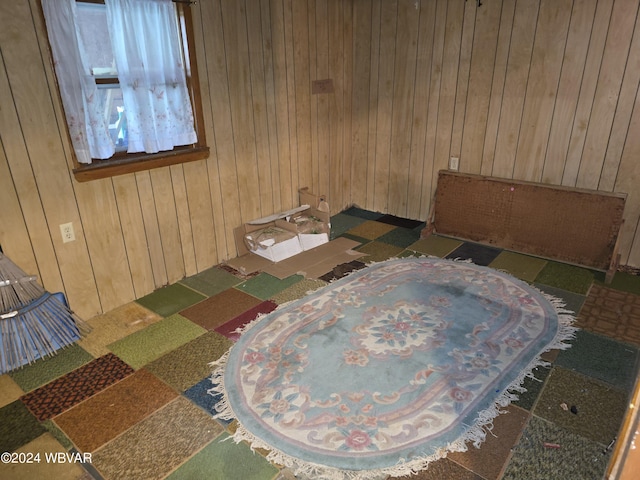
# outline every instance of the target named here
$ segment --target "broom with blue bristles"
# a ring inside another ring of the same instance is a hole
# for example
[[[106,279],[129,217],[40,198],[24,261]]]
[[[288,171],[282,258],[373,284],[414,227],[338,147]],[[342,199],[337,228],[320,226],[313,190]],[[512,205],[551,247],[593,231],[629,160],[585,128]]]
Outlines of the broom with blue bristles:
[[[55,354],[59,349],[69,345],[80,339],[90,329],[81,319],[70,310],[62,293],[51,294],[43,289],[37,282],[36,277],[27,275],[6,256],[0,252],[0,375],[41,358]]]

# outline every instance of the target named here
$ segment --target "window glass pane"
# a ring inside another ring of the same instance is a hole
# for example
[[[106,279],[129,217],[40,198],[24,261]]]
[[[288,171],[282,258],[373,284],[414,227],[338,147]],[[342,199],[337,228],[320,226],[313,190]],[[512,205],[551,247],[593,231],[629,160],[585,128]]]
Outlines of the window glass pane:
[[[116,151],[126,151],[128,145],[127,124],[124,112],[122,92],[119,87],[113,87],[109,85],[99,85],[98,88],[99,99],[104,106],[104,110],[111,138],[116,147]]]
[[[117,74],[107,25],[106,10],[105,5],[78,2],[77,7],[80,35],[80,39],[83,45],[87,61],[92,72],[96,76],[108,76]]]

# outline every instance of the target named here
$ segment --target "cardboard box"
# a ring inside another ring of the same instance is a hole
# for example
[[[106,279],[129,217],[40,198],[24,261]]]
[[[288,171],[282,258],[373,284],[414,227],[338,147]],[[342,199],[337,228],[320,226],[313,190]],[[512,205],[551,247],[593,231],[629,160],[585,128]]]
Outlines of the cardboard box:
[[[257,225],[245,224],[241,230],[239,230],[236,236],[236,242],[239,252],[241,249],[238,240],[238,235],[242,234],[243,254],[250,252],[260,256],[272,262],[277,262],[298,254],[303,251],[299,238],[296,225],[285,220],[279,219],[272,222]]]
[[[329,242],[330,234],[330,209],[325,196],[312,194],[308,191],[308,187],[304,187],[299,190],[300,203],[304,205],[309,205],[308,209],[296,213],[291,216],[289,221],[297,225],[299,239],[304,251],[312,249]]]

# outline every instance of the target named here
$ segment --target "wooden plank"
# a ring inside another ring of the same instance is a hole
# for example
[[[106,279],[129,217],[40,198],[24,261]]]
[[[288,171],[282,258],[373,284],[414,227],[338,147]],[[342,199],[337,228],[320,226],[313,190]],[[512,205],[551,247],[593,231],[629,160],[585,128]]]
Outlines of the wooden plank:
[[[163,283],[155,284],[149,248],[147,241],[145,226],[135,173],[112,178],[115,197],[118,208],[121,228],[127,255],[127,262],[134,291],[135,298],[139,298],[151,292]]]
[[[514,177],[531,181],[539,181],[542,177],[542,173],[558,86],[571,11],[572,0],[543,0],[540,4],[535,40],[532,56],[520,131],[514,167]]]
[[[100,300],[101,309],[100,313],[111,310],[136,298],[132,282],[126,250],[122,233],[122,227],[111,179],[102,179],[86,183],[77,183],[75,187],[78,205],[82,219],[82,227],[91,259],[91,264]]]
[[[378,212],[387,212],[389,207],[388,203],[390,163],[390,145],[392,130],[392,125],[391,121],[394,103],[393,93],[395,54],[395,43],[394,39],[396,35],[397,0],[383,1],[381,6],[380,29],[380,43],[378,77],[378,103],[376,112],[375,161],[374,165],[375,179],[373,209]]]
[[[341,2],[341,6],[342,16],[341,20],[342,30],[342,65],[341,74],[343,79],[342,100],[343,121],[342,138],[342,144],[341,167],[342,175],[340,187],[341,191],[341,200],[337,207],[340,211],[352,204],[350,194],[352,179],[352,144],[351,142],[353,127],[352,99],[354,86],[353,69],[353,9],[351,4],[346,2]],[[334,206],[334,211],[338,210]]]
[[[208,108],[211,112],[214,134],[207,137],[215,140],[215,146],[211,149],[215,152],[214,160],[219,160],[214,163],[210,162],[209,176],[211,185],[218,181],[220,186],[220,195],[215,195],[212,191],[212,203],[218,210],[218,215],[214,214],[214,219],[219,219],[216,223],[216,231],[224,232],[225,248],[218,248],[221,259],[227,257],[235,257],[236,253],[235,241],[232,229],[243,224],[240,212],[240,194],[238,186],[230,106],[229,101],[229,84],[227,76],[227,62],[223,35],[222,16],[220,8],[220,0],[212,2],[199,2],[201,11],[202,23],[208,26],[204,35],[206,58],[206,70],[209,81],[207,89],[211,92],[209,96],[210,103]],[[221,219],[224,219],[223,228],[219,228]],[[212,167],[217,166],[217,171]]]
[[[100,313],[101,309],[71,179],[59,129],[55,121],[55,114],[44,65],[51,65],[42,55],[33,22],[31,8],[27,0],[2,4],[0,8],[0,17],[11,19],[0,32],[0,42],[11,93],[29,160],[25,166],[31,168],[48,228],[38,229],[38,235],[49,235],[55,251],[55,259],[52,265],[58,264],[63,281],[64,291],[71,306],[80,316],[87,317]],[[76,232],[76,241],[63,244],[59,224],[73,222]],[[45,288],[53,290],[57,285],[44,284]]]
[[[592,110],[579,169],[576,185],[585,188],[598,188],[599,181],[617,107],[623,78],[626,70],[629,56],[638,56],[638,52],[631,52],[630,47],[638,12],[638,0],[628,0],[623,2],[615,2],[611,17],[611,27],[607,37]]]
[[[329,173],[329,183],[328,200],[334,211],[340,211],[345,206],[343,200],[343,183],[345,173],[343,169],[344,161],[344,142],[346,141],[344,128],[346,120],[345,115],[345,91],[346,87],[343,57],[344,48],[343,27],[344,18],[343,13],[344,3],[340,0],[328,0],[328,13],[329,41],[328,45],[329,57],[329,77],[334,80],[334,94],[329,96],[330,117],[329,124]]]
[[[318,17],[316,0],[307,0],[308,35],[309,39],[308,53],[309,63],[309,82],[310,100],[309,98],[310,138],[309,155],[311,182],[308,186],[314,191],[319,191],[319,178],[320,174],[319,155],[319,122],[318,109],[320,100],[326,95],[314,93],[313,87],[313,83],[319,79],[325,79],[326,75],[318,75],[318,48],[325,51],[326,45],[318,44],[318,29],[322,29],[322,25],[318,24],[323,21]]]
[[[537,21],[539,2],[518,2],[516,6],[504,88],[501,108],[499,129],[496,143],[494,164],[492,174],[499,177],[512,178],[519,135],[522,122],[522,114],[530,68],[531,57]]]
[[[435,149],[438,123],[438,115],[443,65],[444,45],[447,4],[447,0],[438,0],[436,7],[434,35],[433,39],[430,88],[427,121],[426,142],[422,180],[421,214],[425,217],[431,209],[431,205],[437,181],[437,176],[435,168]]]
[[[629,127],[635,99],[640,83],[640,56],[634,52],[640,52],[640,14],[636,19],[636,24],[625,71],[615,115],[613,122],[610,136],[607,142],[607,148],[602,171],[598,186],[598,190],[613,191],[615,183],[620,167],[620,162],[626,139],[630,133]]]
[[[410,160],[411,130],[415,92],[415,78],[417,55],[419,16],[415,13],[417,9],[414,2],[409,0],[400,0],[398,4],[397,17],[397,33],[395,37],[396,51],[403,51],[402,55],[395,55],[394,74],[394,107],[392,111],[392,134],[390,142],[390,158],[393,166],[389,171],[389,195],[387,212],[402,217],[406,217],[407,211],[409,185],[411,180],[410,174]]]
[[[209,201],[200,200],[204,205],[209,204],[207,211],[202,213],[203,216],[210,215],[211,219],[205,218],[202,225],[195,227],[204,229],[213,221],[212,231],[206,232],[201,236],[196,235],[196,252],[202,250],[197,246],[204,242],[203,252],[210,248],[214,256],[210,264],[215,264],[229,257],[225,232],[225,217],[223,213],[223,206],[221,180],[221,176],[218,166],[218,161],[213,121],[212,102],[212,97],[209,86],[209,75],[208,64],[203,28],[204,19],[202,9],[202,3],[196,3],[191,6],[193,19],[197,61],[200,67],[199,72],[200,89],[205,119],[205,131],[210,147],[210,155],[203,167],[202,176],[197,177],[198,181],[207,182],[209,193]],[[191,168],[185,168],[188,178],[192,178],[189,174]],[[211,8],[204,13],[211,13]],[[207,2],[207,7],[212,3]],[[234,229],[231,225],[229,229]],[[202,255],[198,255],[199,260]]]
[[[466,99],[466,108],[464,120],[462,143],[460,152],[460,160],[464,171],[471,173],[480,173],[482,165],[482,157],[486,131],[491,94],[492,81],[496,66],[495,64],[502,6],[502,2],[488,2],[477,10],[470,66],[468,92]],[[455,154],[455,148],[451,152]]]
[[[177,256],[181,253],[183,265],[183,276],[181,277],[194,275],[198,272],[194,240],[194,233],[192,229],[193,222],[191,216],[191,211],[189,203],[183,165],[174,165],[169,168],[169,176],[171,183],[171,188],[173,195],[175,211],[175,216],[177,220],[178,242],[179,242],[178,249],[169,252],[170,255]],[[170,211],[165,212],[170,215]]]
[[[366,176],[366,193],[363,203],[359,204],[364,208],[371,210],[375,210],[375,186],[376,176],[375,165],[377,141],[377,115],[379,100],[379,89],[380,45],[381,40],[380,35],[381,12],[382,0],[372,0],[371,21],[371,44],[370,63],[371,61],[369,84],[368,133],[368,152],[366,161],[367,165]]]
[[[575,114],[580,93],[580,89],[575,87],[581,83],[586,59],[597,0],[575,0],[572,11],[558,89],[555,100],[555,105],[542,175],[543,183],[561,184],[571,132],[571,127]]]
[[[451,153],[451,142],[458,82],[458,71],[460,63],[460,54],[465,3],[461,2],[447,2],[442,70],[437,118],[437,125],[435,143],[435,155],[433,163],[434,172],[447,167]],[[434,174],[432,181],[434,190],[437,178]]]
[[[291,204],[285,206],[285,210],[292,208],[298,204],[299,172],[299,164],[300,154],[298,142],[296,119],[297,100],[295,86],[295,69],[292,67],[295,63],[294,39],[293,34],[294,29],[293,20],[292,4],[293,0],[283,0],[282,12],[283,16],[284,50],[284,59],[285,65],[283,81],[286,81],[286,97],[288,132],[288,140],[290,148],[291,161],[289,165],[290,171],[290,182],[288,185],[291,191],[289,196]]]
[[[256,158],[258,175],[260,216],[274,213],[272,176],[269,144],[268,113],[267,109],[265,67],[263,44],[268,43],[263,35],[262,28],[261,9],[249,5],[246,9],[249,57],[249,68],[251,81],[252,109],[256,150]]]
[[[407,209],[407,218],[418,219],[427,217],[421,210],[423,191],[422,179],[425,167],[425,155],[431,82],[431,69],[435,24],[435,16],[436,2],[428,2],[419,6],[419,25],[418,30],[415,87],[415,93],[413,101],[413,116],[411,124],[411,145],[408,176],[410,180],[407,191],[408,196]]]
[[[330,100],[333,94],[320,94],[315,96],[316,112],[316,138],[314,147],[317,157],[317,164],[318,172],[317,176],[318,186],[316,190],[319,194],[328,194],[330,190],[330,151],[328,142],[330,129]],[[315,65],[316,79],[326,79],[330,77],[329,62],[329,21],[327,0],[315,0],[315,7]]]
[[[484,175],[493,175],[498,134],[500,123],[505,84],[513,25],[515,14],[516,0],[503,0],[495,59],[494,68],[486,130],[482,155],[482,161],[480,173]]]
[[[598,0],[595,17],[591,30],[587,58],[580,86],[580,95],[573,122],[562,180],[562,185],[573,186],[577,185],[577,179],[589,121],[591,113],[599,73],[603,59],[603,53],[612,11],[613,0]]]

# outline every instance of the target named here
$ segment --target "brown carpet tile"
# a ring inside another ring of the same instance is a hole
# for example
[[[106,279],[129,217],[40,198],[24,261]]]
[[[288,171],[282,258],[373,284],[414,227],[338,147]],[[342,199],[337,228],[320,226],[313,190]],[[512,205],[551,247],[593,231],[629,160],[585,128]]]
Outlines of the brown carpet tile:
[[[577,319],[577,326],[586,330],[605,335],[620,341],[640,345],[640,295],[625,292],[594,283],[589,292]]]
[[[443,458],[430,464],[427,469],[409,477],[392,477],[388,480],[473,480],[484,480],[479,476],[447,458]]]
[[[81,452],[92,452],[117,436],[176,397],[177,393],[167,385],[143,368],[116,384],[83,402],[54,419],[59,428],[69,437]]]
[[[269,300],[263,302],[252,308],[244,312],[240,315],[216,328],[215,331],[223,335],[231,340],[236,341],[240,336],[238,329],[242,328],[253,321],[261,315],[267,314],[273,311],[277,308],[277,304]]]
[[[498,479],[509,458],[512,447],[516,444],[530,414],[522,409],[511,405],[505,408],[506,413],[500,415],[494,419],[492,430],[487,432],[485,440],[479,449],[470,444],[467,452],[458,452],[449,454],[447,458],[476,473],[487,480]]]
[[[218,332],[209,332],[178,348],[147,365],[145,368],[181,393],[197,383],[204,378],[210,375],[211,369],[208,364],[223,355],[234,343]]]
[[[220,434],[224,429],[211,416],[185,398],[179,397],[131,428],[93,454],[93,464],[106,480],[135,479],[153,480],[163,478]]]
[[[111,353],[92,361],[85,365],[21,397],[22,401],[38,420],[42,421],[52,418],[133,373],[134,369]]]
[[[204,328],[208,330],[213,330],[255,306],[261,303],[261,300],[249,294],[242,292],[235,288],[230,288],[180,312],[185,317]]]

